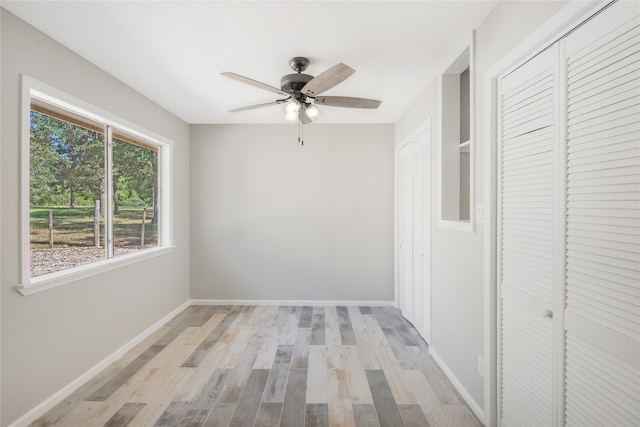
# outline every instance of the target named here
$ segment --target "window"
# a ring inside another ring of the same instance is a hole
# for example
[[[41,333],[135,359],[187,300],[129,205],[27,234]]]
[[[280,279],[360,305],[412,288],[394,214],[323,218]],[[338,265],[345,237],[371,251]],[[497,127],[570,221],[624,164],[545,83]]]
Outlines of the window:
[[[171,228],[169,222],[169,192],[168,177],[171,146],[169,142],[97,110],[28,78],[23,76],[23,121],[23,168],[23,244],[22,285],[17,289],[25,294],[44,283],[46,288],[73,280],[137,259],[142,255],[156,254],[160,248],[170,246]]]
[[[36,99],[32,99],[30,114],[30,155],[29,186],[30,248],[30,276],[35,277],[101,260],[105,257],[104,244],[104,212],[100,210],[100,200],[104,192],[104,133],[96,130],[100,128],[99,124],[73,119],[71,114],[54,114]],[[99,206],[94,215],[94,199]]]
[[[440,150],[439,225],[473,232],[474,199],[473,194],[473,152],[474,120],[473,122],[474,86],[474,45],[472,33],[470,42],[465,47],[448,65],[440,77],[440,101],[441,127]]]
[[[158,152],[157,147],[120,133],[115,133],[112,142],[112,178],[113,210],[113,255],[119,255],[157,245],[158,196],[157,185],[158,175],[157,166]]]

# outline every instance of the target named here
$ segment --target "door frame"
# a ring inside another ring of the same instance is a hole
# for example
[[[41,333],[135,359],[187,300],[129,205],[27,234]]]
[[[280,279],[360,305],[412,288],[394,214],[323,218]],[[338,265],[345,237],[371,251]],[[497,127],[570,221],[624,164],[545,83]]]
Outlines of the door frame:
[[[497,256],[497,155],[498,131],[498,79],[556,42],[585,21],[615,1],[609,0],[586,2],[579,0],[573,0],[548,20],[544,24],[486,71],[484,79],[484,140],[487,142],[484,155],[484,192],[485,208],[483,260],[484,269],[483,276],[484,335],[484,422],[487,427],[496,427],[498,423],[498,363],[498,323]]]
[[[395,146],[394,155],[394,306],[400,310],[400,270],[402,267],[400,264],[400,226],[401,222],[400,213],[401,193],[402,188],[401,165],[401,152],[403,148],[417,140],[428,132],[431,137],[431,127],[432,121],[430,116],[412,131],[409,135],[401,140],[401,143]],[[429,322],[429,331],[424,332],[430,340],[431,334],[431,322]],[[432,213],[432,208],[433,194],[431,194],[431,199],[429,203],[430,217]],[[430,175],[432,179],[433,173],[433,159],[431,159]],[[429,252],[431,252],[431,243],[432,239],[430,238],[428,243],[429,247]],[[432,145],[432,138],[429,136],[428,141]],[[429,318],[431,318],[431,310],[429,307]],[[431,268],[431,256],[428,261]],[[429,227],[431,236],[431,221]],[[433,156],[433,150],[431,150],[431,156]],[[432,287],[429,286],[429,293]],[[429,284],[431,281],[429,277]]]
[[[398,263],[399,268],[398,273],[398,300],[397,307],[405,318],[415,324],[413,305],[414,276],[413,274],[414,266],[413,240],[414,234],[413,207],[413,186],[414,182],[413,159],[413,142],[403,145],[399,148],[398,177],[398,202],[397,206],[398,212]],[[405,221],[408,215],[411,217],[411,239],[410,243],[404,240],[407,231]],[[407,272],[406,265],[410,260],[410,273],[411,277],[409,290],[409,281],[405,276]],[[411,203],[410,212],[406,213],[407,203],[406,196],[409,195]],[[404,187],[407,182],[407,177],[410,180],[411,186],[410,192]],[[410,173],[406,173],[407,166],[406,161],[409,160],[411,170]],[[411,302],[407,301],[407,293],[411,294]]]

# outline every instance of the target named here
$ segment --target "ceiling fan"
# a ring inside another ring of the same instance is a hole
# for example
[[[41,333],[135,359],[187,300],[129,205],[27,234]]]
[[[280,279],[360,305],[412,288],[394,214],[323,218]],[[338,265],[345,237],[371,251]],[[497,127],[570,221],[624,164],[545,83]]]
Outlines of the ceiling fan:
[[[338,96],[321,96],[322,93],[336,86],[353,74],[355,70],[342,63],[336,65],[323,72],[315,77],[307,74],[302,73],[310,64],[309,58],[301,57],[294,57],[289,62],[290,67],[296,72],[281,77],[280,89],[270,85],[230,72],[221,73],[226,77],[275,93],[284,97],[275,101],[233,109],[229,112],[238,112],[281,104],[285,104],[285,119],[293,121],[298,120],[300,124],[307,124],[315,121],[320,112],[316,105],[322,105],[338,107],[370,109],[377,109],[382,101],[372,99]]]

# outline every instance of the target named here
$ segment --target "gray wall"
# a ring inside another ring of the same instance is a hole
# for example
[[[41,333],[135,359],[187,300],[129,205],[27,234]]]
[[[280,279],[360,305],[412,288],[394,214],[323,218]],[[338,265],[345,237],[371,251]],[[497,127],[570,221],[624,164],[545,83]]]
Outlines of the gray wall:
[[[1,186],[1,247],[2,425],[8,424],[92,367],[164,316],[189,298],[189,205],[188,194],[189,126],[131,89],[9,13],[2,9],[1,40],[2,143]],[[175,193],[175,241],[177,248],[170,254],[124,267],[27,297],[19,295],[14,289],[19,280],[19,177],[20,150],[19,127],[19,76],[22,72],[29,76],[166,137],[174,141]]]
[[[477,356],[483,353],[483,231],[481,223],[474,234],[438,227],[436,222],[438,207],[436,186],[439,182],[435,160],[440,156],[437,139],[438,114],[437,83],[434,79],[419,95],[412,105],[398,121],[395,128],[396,144],[400,144],[427,118],[431,117],[433,125],[432,178],[433,185],[432,214],[433,221],[432,230],[432,349],[437,353],[479,406],[483,407],[483,379],[477,372]],[[484,72],[505,55],[568,2],[533,2],[501,2],[476,31],[476,87],[475,118],[476,122],[475,143],[475,191],[477,204],[483,204],[484,116]]]
[[[393,125],[315,125],[305,126],[305,146],[297,144],[297,127],[293,125],[198,125],[191,128],[191,298],[269,300],[393,300]]]
[[[192,125],[190,154],[188,125],[2,9],[1,198],[1,224],[2,425],[6,425],[54,393],[189,298],[238,299],[392,300],[393,292],[393,144],[402,142],[430,116],[437,126],[437,85],[431,81],[395,126],[391,125],[315,125],[306,127],[304,148],[297,146],[295,125]],[[175,141],[175,251],[169,255],[131,265],[25,298],[13,290],[19,275],[19,73],[26,74]],[[432,226],[432,346],[476,402],[483,407],[483,383],[476,371],[476,356],[483,353],[482,227],[472,234]],[[477,203],[483,203],[483,72],[563,6],[566,2],[505,2],[499,4],[477,31],[475,188]],[[432,219],[436,220],[438,194],[433,188]],[[434,164],[432,182],[437,184],[437,171]],[[433,159],[440,154],[434,141]]]

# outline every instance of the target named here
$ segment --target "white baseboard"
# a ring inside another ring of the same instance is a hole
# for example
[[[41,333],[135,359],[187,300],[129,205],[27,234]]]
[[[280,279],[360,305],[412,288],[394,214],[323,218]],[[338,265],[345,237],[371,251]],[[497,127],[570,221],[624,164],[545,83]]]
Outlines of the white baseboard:
[[[156,322],[110,355],[62,388],[12,423],[9,427],[23,427],[27,426],[40,417],[53,407],[61,402],[73,392],[111,364],[123,357],[126,353],[144,340],[178,314],[184,310],[190,305],[190,301],[186,301]]]
[[[434,360],[442,370],[445,375],[472,410],[482,423],[486,425],[483,409],[478,404],[472,397],[445,363],[431,346],[429,346],[429,352]]]
[[[290,306],[394,306],[394,301],[374,301],[352,300],[229,300],[207,299],[192,299],[188,302],[192,305],[267,305]]]

